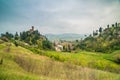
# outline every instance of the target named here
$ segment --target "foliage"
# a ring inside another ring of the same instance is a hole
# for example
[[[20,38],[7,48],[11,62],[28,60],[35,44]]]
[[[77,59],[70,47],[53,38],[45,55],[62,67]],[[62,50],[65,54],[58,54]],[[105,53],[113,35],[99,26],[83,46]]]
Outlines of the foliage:
[[[18,32],[16,32],[14,38],[15,40],[19,40],[19,37]]]
[[[115,62],[120,63],[120,53],[118,56],[118,54],[114,56],[115,58]]]
[[[16,41],[14,41],[15,46],[18,47],[18,42]]]
[[[17,31],[14,36],[13,34],[12,34],[8,32],[4,33],[6,34],[1,34],[1,39],[7,42],[9,41],[14,43],[16,46],[17,47],[19,45],[24,47],[28,45],[32,45],[30,46],[41,49],[52,49],[52,44],[46,37],[39,33],[39,31],[37,30],[31,29],[33,30],[31,30],[20,32],[20,36]]]
[[[31,45],[33,44],[37,44],[37,40],[41,38],[43,36],[37,31],[39,30],[36,30],[32,32],[28,31],[24,32],[26,31],[20,33],[20,37],[21,41],[23,41]]]
[[[89,51],[102,52],[106,53],[106,52],[110,53],[116,50],[119,50],[120,48],[120,44],[119,46],[120,42],[120,24],[119,26],[116,22],[115,25],[117,26],[113,26],[113,24],[110,28],[108,24],[107,28],[103,29],[102,28],[101,26],[99,29],[99,33],[98,35],[98,30],[95,31],[97,32],[93,32],[93,36],[89,36],[85,38],[85,39],[80,42],[79,43],[76,48],[79,47],[80,49]]]
[[[49,51],[44,54],[56,60],[64,62],[71,62],[73,64],[80,65],[86,67],[96,68],[102,70],[104,70],[112,72],[120,73],[119,70],[120,72],[120,68],[118,64],[114,63],[115,62],[111,60],[112,56],[111,54],[111,57],[109,53],[109,55],[105,54],[93,53],[87,52],[83,52],[83,51],[76,54],[64,53],[63,52],[61,53],[62,52],[58,53]],[[108,55],[109,57],[110,58],[107,57]]]
[[[4,33],[6,34],[1,34],[1,37],[5,37],[9,39],[12,39],[13,38],[13,34],[8,32]]]
[[[52,55],[51,54],[55,56],[59,55],[60,56],[55,59],[62,59],[62,57],[64,57],[63,61],[65,61],[64,63],[59,62],[44,56],[39,56],[41,55],[34,54],[30,51],[26,49],[19,46],[20,47],[16,47],[13,45],[11,46],[11,50],[9,54],[7,54],[4,50],[6,45],[4,44],[0,44],[1,49],[0,50],[0,58],[2,55],[4,59],[4,63],[1,65],[0,66],[0,79],[3,80],[118,80],[120,79],[120,75],[115,73],[107,72],[94,69],[87,68],[85,67],[77,66],[70,62],[71,61],[74,60],[74,63],[78,61],[80,56],[77,55],[79,55],[81,54],[75,54],[63,53],[61,52],[57,53],[53,51],[48,51],[44,53],[46,53],[50,55]],[[98,54],[87,53],[85,54],[82,54],[81,57],[84,57],[86,55],[86,60],[91,58],[93,56]],[[103,62],[102,61],[99,61],[100,63],[96,63],[103,66],[101,63]],[[71,60],[68,62],[66,62],[67,59]],[[87,63],[81,63],[85,65]],[[91,56],[91,57],[88,56],[92,55]],[[72,58],[69,58],[70,56]],[[69,56],[68,58],[66,57]],[[76,58],[77,60],[75,60]]]
[[[113,57],[114,57],[114,60],[115,62],[120,64],[120,51],[119,53],[115,53]]]
[[[43,42],[42,40],[42,45],[43,49],[51,49],[52,47],[52,43],[50,41],[46,40],[44,40]]]

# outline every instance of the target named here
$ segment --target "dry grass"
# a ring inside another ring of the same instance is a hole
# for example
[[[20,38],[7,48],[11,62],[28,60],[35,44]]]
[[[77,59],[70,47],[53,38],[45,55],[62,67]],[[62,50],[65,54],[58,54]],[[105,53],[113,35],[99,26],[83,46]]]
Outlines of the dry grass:
[[[11,70],[12,68],[12,73],[15,78],[11,78],[10,80],[15,80],[20,77],[21,80],[22,78],[22,76],[30,74],[32,74],[30,78],[29,76],[28,80],[31,78],[31,80],[32,80],[32,76],[34,79],[35,80],[50,80],[54,79],[61,80],[119,80],[120,78],[120,76],[117,74],[102,71],[88,68],[84,67],[77,66],[72,64],[68,62],[64,62],[64,63],[56,61],[45,56],[41,56],[36,54],[34,54],[28,50],[24,49],[25,48],[19,47],[11,46],[11,49],[8,55],[4,50],[0,50],[0,56],[4,55],[3,56],[5,60],[5,61],[2,68],[0,66],[0,71],[1,69],[2,73],[0,73],[0,77],[2,78],[6,78],[6,75],[8,75],[6,80],[10,78],[13,75],[10,75],[11,74]],[[16,75],[14,74],[18,72],[19,72],[24,75],[20,76],[18,73],[16,77]],[[39,76],[40,77],[42,76],[46,78],[47,79],[42,79],[37,77]],[[25,76],[24,80],[27,78]],[[6,73],[4,72],[5,70],[6,72]],[[24,73],[24,74],[22,73],[23,71]],[[34,74],[36,76],[33,76]],[[7,61],[9,62],[6,62]],[[9,75],[8,74],[9,72]]]
[[[45,61],[45,58],[41,59],[40,57],[39,59],[39,56],[28,57],[18,56],[16,54],[16,58],[15,61],[25,70],[32,73],[33,74],[39,75],[42,76],[40,75],[47,77],[58,79],[63,80],[111,80],[115,79],[115,74],[109,73],[110,72],[105,72],[97,70],[91,69],[84,67],[77,66],[69,63],[68,62],[64,63],[58,62],[47,58]],[[42,57],[44,57],[43,55]]]

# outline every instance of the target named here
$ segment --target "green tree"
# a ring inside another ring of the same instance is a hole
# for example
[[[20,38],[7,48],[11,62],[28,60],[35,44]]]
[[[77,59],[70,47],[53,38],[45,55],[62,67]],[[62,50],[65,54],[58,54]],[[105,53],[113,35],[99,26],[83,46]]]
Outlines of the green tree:
[[[42,49],[42,41],[44,40],[40,39],[38,41],[37,39],[37,44],[39,49]]]
[[[52,43],[50,41],[46,40],[44,40],[43,42],[42,40],[42,45],[43,49],[52,49]]]
[[[102,31],[102,27],[100,27],[99,30],[100,34]]]
[[[16,40],[14,43],[17,48],[18,46],[18,42]]]
[[[19,39],[19,37],[18,32],[16,32],[14,37],[16,41],[17,40]]]
[[[109,28],[109,23],[107,26],[108,30]]]
[[[10,40],[13,38],[13,34],[8,32],[4,33],[6,34],[1,34],[1,37],[5,37],[9,39]]]
[[[117,21],[115,24],[115,27],[118,27]]]

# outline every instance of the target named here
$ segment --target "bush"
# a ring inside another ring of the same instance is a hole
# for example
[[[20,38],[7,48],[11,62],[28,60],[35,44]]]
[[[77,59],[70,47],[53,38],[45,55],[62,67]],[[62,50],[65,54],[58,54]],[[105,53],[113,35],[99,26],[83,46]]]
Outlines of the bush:
[[[18,43],[15,41],[14,43],[16,47],[18,47]]]
[[[118,53],[114,55],[114,60],[115,62],[120,64],[120,53]]]

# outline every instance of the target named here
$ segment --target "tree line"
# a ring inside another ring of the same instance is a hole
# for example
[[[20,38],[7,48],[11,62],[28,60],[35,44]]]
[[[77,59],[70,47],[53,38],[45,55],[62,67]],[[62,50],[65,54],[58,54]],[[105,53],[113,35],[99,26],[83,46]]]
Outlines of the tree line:
[[[19,33],[17,32],[14,34],[8,32],[4,33],[2,33],[0,38],[5,41],[9,41],[13,42],[16,46],[20,45],[20,43],[30,45],[28,46],[32,46],[42,49],[52,49],[52,44],[44,35],[40,34],[41,33],[37,30],[32,30],[34,31],[29,30],[28,31],[24,31]]]
[[[81,49],[84,50],[90,51],[101,52],[111,52],[115,50],[119,50],[120,48],[120,44],[119,46],[120,42],[120,23],[116,23],[114,24],[110,25],[112,26],[108,25],[107,26],[104,30],[101,26],[98,30],[92,32],[94,33],[90,35],[83,40],[80,41],[76,47]]]

